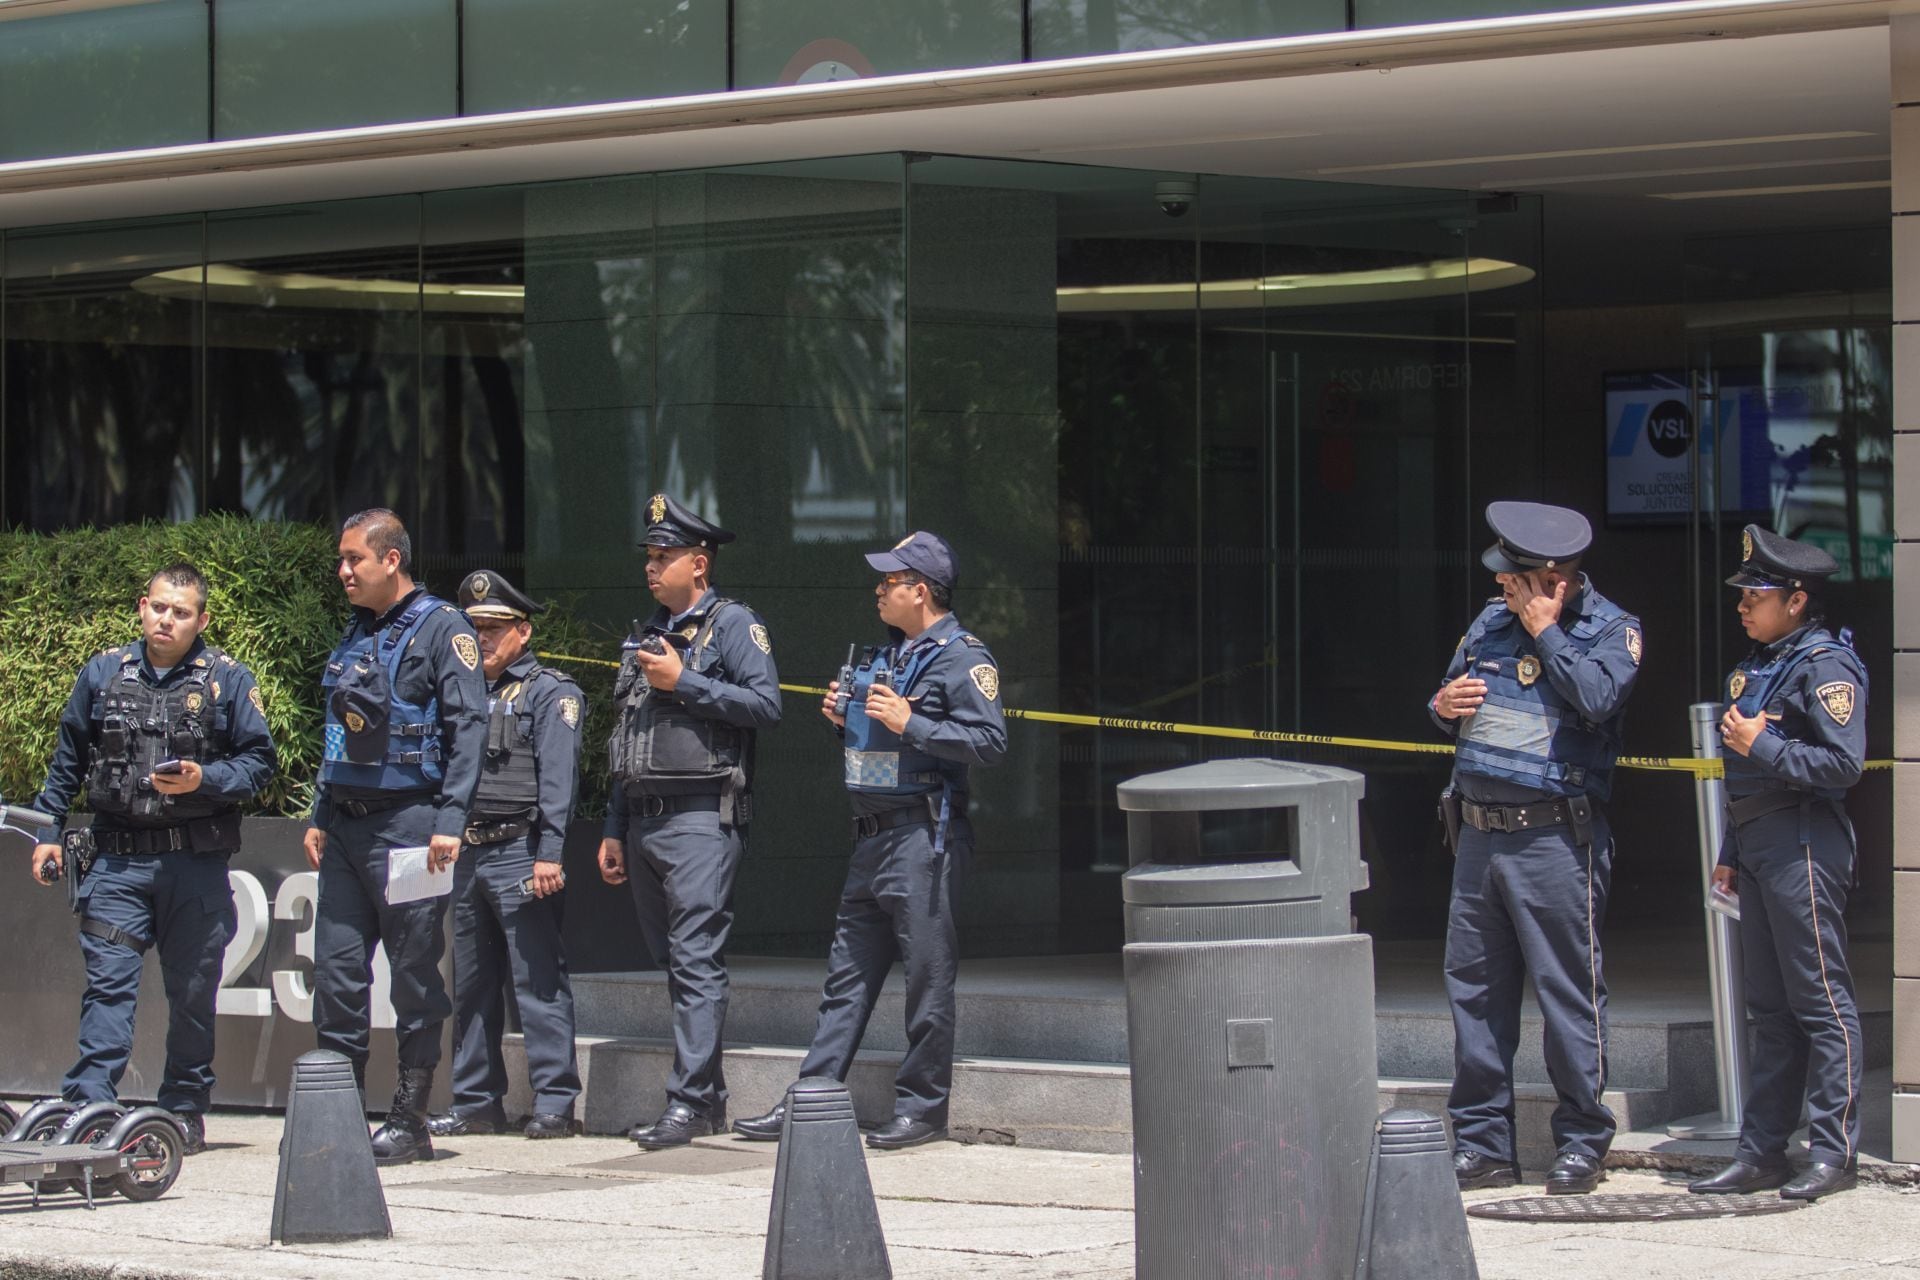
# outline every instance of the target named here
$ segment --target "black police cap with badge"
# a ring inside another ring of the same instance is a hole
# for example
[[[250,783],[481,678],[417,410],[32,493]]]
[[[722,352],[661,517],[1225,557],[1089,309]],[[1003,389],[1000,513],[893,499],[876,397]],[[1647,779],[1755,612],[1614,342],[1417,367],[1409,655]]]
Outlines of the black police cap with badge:
[[[1533,502],[1497,501],[1486,507],[1486,520],[1498,540],[1482,554],[1482,563],[1494,572],[1519,574],[1562,567],[1567,561],[1577,559],[1592,543],[1592,529],[1586,518],[1571,509]]]
[[[515,621],[528,621],[545,610],[546,606],[536,603],[497,572],[481,570],[469,574],[461,583],[458,592],[459,607],[471,619],[494,618]]]
[[[1830,554],[1821,548],[1785,537],[1751,523],[1743,531],[1742,562],[1737,571],[1725,580],[1727,585],[1745,589],[1814,590],[1839,570],[1839,564]]]
[[[735,534],[702,518],[677,500],[663,493],[656,493],[649,499],[647,509],[647,531],[642,545],[661,548],[690,547],[712,550],[735,539]]]

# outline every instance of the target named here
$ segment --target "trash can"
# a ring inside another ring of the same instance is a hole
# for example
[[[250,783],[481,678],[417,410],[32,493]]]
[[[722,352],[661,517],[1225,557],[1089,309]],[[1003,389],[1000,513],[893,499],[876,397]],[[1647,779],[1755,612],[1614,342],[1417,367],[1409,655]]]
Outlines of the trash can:
[[[1122,882],[1127,934],[1125,952],[1135,1158],[1136,1272],[1162,1280],[1269,1275],[1350,1280],[1355,1265],[1378,1102],[1371,940],[1351,931],[1350,894],[1368,884],[1356,826],[1365,779],[1351,770],[1246,758],[1211,762],[1135,778],[1118,786],[1119,807],[1127,813],[1130,868]]]

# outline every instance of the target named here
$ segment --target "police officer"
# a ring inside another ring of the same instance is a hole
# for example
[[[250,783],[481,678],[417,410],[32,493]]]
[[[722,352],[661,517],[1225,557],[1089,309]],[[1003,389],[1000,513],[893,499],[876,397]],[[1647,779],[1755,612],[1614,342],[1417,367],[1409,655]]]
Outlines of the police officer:
[[[598,860],[602,876],[609,884],[631,883],[643,940],[655,965],[665,970],[674,1011],[675,1057],[668,1081],[668,1104],[652,1123],[637,1123],[628,1135],[644,1149],[664,1149],[725,1129],[726,1090],[721,1042],[729,995],[724,948],[733,922],[733,890],[750,813],[755,733],[778,724],[782,708],[770,637],[762,618],[745,605],[717,594],[712,585],[719,547],[735,537],[662,493],[647,503],[647,582],[660,607],[629,637],[615,689],[617,723],[609,746],[613,789]]]
[[[425,1107],[441,1052],[440,1029],[452,1009],[438,968],[445,948],[441,898],[388,904],[388,851],[426,846],[430,865],[445,871],[457,860],[485,750],[487,700],[477,637],[460,611],[413,582],[410,537],[395,513],[379,507],[355,514],[342,525],[337,573],[352,609],[352,620],[325,668],[325,747],[304,851],[320,875],[314,958],[314,1015],[318,1045],[349,1057],[362,1086],[370,1049],[371,960],[376,945],[384,943],[390,966],[398,1052],[398,1083],[386,1124],[374,1134],[374,1156],[382,1165],[433,1158]]]
[[[62,1095],[73,1102],[113,1101],[131,1052],[144,954],[157,946],[170,1017],[158,1102],[181,1119],[188,1154],[204,1150],[204,1117],[214,1083],[215,1010],[223,953],[237,926],[226,863],[240,844],[239,805],[262,789],[276,771],[277,757],[253,675],[246,667],[200,639],[209,622],[206,579],[193,565],[180,561],[155,573],[137,604],[143,640],[95,655],[81,671],[60,721],[56,750],[36,806],[56,819],[32,854],[35,877],[49,884],[60,874],[83,876],[58,842],[61,823],[83,782],[94,817],[90,831],[68,836],[92,862],[77,887],[80,937],[87,977],[79,1028],[79,1058],[63,1080]]]
[[[1457,744],[1453,781],[1442,803],[1456,854],[1444,971],[1456,1034],[1454,1080],[1448,1104],[1455,1132],[1455,1173],[1461,1188],[1510,1185],[1518,1180],[1511,1063],[1518,1046],[1524,977],[1531,972],[1544,1020],[1544,1056],[1559,1100],[1550,1122],[1558,1154],[1545,1181],[1549,1194],[1583,1194],[1597,1186],[1617,1124],[1602,1100],[1606,1077],[1605,987],[1599,938],[1610,884],[1612,841],[1603,805],[1609,796],[1625,704],[1639,670],[1643,644],[1639,620],[1599,594],[1578,566],[1592,539],[1588,520],[1569,509],[1524,502],[1494,502],[1485,514],[1497,540],[1481,557],[1502,589],[1463,635],[1429,711]]]
[[[841,900],[817,1025],[799,1075],[845,1078],[894,959],[905,967],[907,1050],[896,1073],[895,1118],[866,1138],[870,1147],[895,1150],[946,1137],[952,1078],[958,952],[953,902],[974,839],[967,812],[970,765],[996,765],[1007,750],[997,664],[982,642],[964,629],[950,610],[957,577],[955,556],[945,540],[922,530],[866,560],[883,575],[875,590],[878,618],[888,628],[889,644],[868,650],[842,702],[840,680],[833,681],[821,709],[844,738],[844,776],[854,812],[852,857]],[[784,1101],[765,1115],[736,1122],[733,1130],[752,1140],[778,1139],[785,1111]]]
[[[574,1103],[581,1089],[575,1054],[573,1002],[561,935],[562,847],[576,792],[584,698],[571,678],[539,664],[530,648],[536,604],[496,571],[477,571],[462,580],[458,601],[478,635],[483,673],[489,684],[485,761],[464,834],[465,854],[455,866],[454,905],[455,1038],[452,1111],[428,1124],[434,1136],[496,1133],[506,1128],[503,982],[511,976],[524,1039],[534,1114],[522,1132],[530,1139],[572,1136]]]
[[[1866,745],[1867,675],[1845,629],[1836,637],[1825,625],[1814,595],[1839,566],[1827,552],[1750,524],[1745,531],[1741,567],[1727,582],[1741,591],[1738,612],[1754,647],[1729,676],[1721,728],[1728,798],[1727,827],[1713,881],[1738,896],[1745,989],[1754,1029],[1753,1073],[1734,1162],[1717,1174],[1689,1185],[1696,1193],[1745,1193],[1777,1188],[1784,1199],[1812,1200],[1856,1185],[1863,1044],[1846,952],[1845,905],[1854,880],[1855,837],[1842,801],[1862,773]],[[1808,1110],[1810,1166],[1796,1177],[1785,1154],[1804,1100]]]

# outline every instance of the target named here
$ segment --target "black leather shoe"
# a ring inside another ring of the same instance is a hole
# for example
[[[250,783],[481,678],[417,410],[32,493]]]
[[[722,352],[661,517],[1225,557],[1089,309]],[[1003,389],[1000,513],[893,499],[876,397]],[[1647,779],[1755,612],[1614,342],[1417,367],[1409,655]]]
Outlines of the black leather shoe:
[[[172,1114],[182,1129],[182,1155],[187,1156],[199,1154],[206,1150],[204,1118],[199,1112],[176,1112]]]
[[[1453,1166],[1457,1184],[1460,1190],[1513,1186],[1519,1181],[1518,1165],[1477,1152],[1469,1151],[1456,1151],[1453,1158]]]
[[[1854,1166],[1814,1162],[1803,1172],[1780,1188],[1780,1199],[1812,1201],[1827,1195],[1851,1189],[1857,1184],[1857,1172]]]
[[[1688,1191],[1697,1194],[1747,1194],[1779,1188],[1793,1177],[1793,1170],[1785,1163],[1759,1165],[1736,1159],[1716,1174],[1688,1183]]]
[[[418,1160],[431,1161],[433,1156],[426,1105],[431,1092],[433,1072],[431,1068],[403,1068],[385,1124],[372,1135],[372,1147],[376,1165],[395,1165]]]
[[[636,1125],[628,1133],[629,1138],[644,1149],[657,1150],[687,1145],[694,1138],[713,1134],[725,1124],[724,1111],[716,1116],[699,1115],[685,1103],[675,1101],[668,1106],[661,1116],[649,1125]]]
[[[1576,1152],[1563,1152],[1557,1157],[1546,1178],[1546,1192],[1550,1195],[1573,1195],[1591,1193],[1606,1177],[1599,1158]]]
[[[948,1134],[947,1126],[897,1115],[889,1123],[867,1135],[865,1140],[868,1147],[881,1150],[896,1150],[946,1138]]]
[[[507,1122],[503,1112],[485,1112],[467,1113],[452,1111],[444,1115],[432,1117],[428,1122],[428,1131],[434,1137],[482,1136],[499,1134],[507,1129]]]
[[[574,1124],[571,1116],[557,1113],[536,1113],[531,1118],[523,1130],[524,1136],[530,1139],[545,1139],[566,1138],[574,1135]]]
[[[751,1141],[779,1141],[786,1112],[786,1104],[783,1100],[764,1115],[736,1120],[732,1126],[732,1132]]]

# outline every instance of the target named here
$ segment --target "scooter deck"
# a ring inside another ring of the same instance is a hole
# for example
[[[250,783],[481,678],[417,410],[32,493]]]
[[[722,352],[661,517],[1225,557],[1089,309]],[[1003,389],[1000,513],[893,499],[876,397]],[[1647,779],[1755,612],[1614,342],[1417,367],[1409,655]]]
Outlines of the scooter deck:
[[[85,1169],[90,1166],[97,1181],[119,1174],[126,1166],[120,1150],[105,1146],[76,1146],[60,1147],[34,1142],[30,1143],[0,1143],[0,1183],[25,1182],[59,1179],[75,1179],[83,1177]]]

